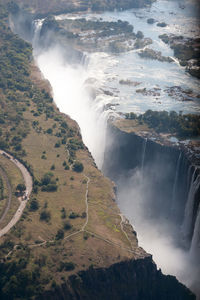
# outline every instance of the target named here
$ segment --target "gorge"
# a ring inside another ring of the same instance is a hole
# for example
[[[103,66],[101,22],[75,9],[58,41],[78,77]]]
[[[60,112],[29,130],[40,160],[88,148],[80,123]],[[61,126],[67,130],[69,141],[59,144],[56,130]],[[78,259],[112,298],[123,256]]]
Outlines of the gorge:
[[[185,149],[172,145],[166,145],[155,140],[151,137],[144,137],[130,130],[132,124],[129,124],[129,132],[123,128],[123,121],[120,127],[120,119],[118,123],[110,122],[108,126],[109,138],[105,152],[104,170],[105,174],[114,180],[118,187],[118,204],[123,213],[127,216],[136,229],[141,245],[150,252],[154,254],[154,259],[161,265],[164,272],[171,272],[198,291],[199,284],[198,280],[199,276],[199,205],[200,193],[199,168],[189,156]],[[162,250],[165,255],[162,257]]]

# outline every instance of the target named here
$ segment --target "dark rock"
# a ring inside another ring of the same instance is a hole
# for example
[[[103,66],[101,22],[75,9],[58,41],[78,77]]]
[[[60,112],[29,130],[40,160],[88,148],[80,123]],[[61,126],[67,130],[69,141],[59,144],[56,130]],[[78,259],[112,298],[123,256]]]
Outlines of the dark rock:
[[[144,34],[140,31],[138,31],[136,35],[136,38],[141,39],[145,38],[144,37]]]
[[[163,62],[173,62],[173,59],[169,57],[163,56],[162,55],[160,51],[156,51],[152,49],[146,48],[146,49],[141,51],[141,52],[138,53],[139,56],[143,58],[147,58],[160,61]]]
[[[147,90],[148,89],[144,88],[142,89],[138,89],[137,88],[136,93],[140,93],[145,96],[149,96],[158,97],[160,96],[160,91],[159,93],[160,89],[159,88],[155,88]]]
[[[170,45],[170,48],[174,50],[174,56],[179,59],[180,65],[181,65],[186,67],[186,71],[192,75],[198,78],[200,78],[200,38],[186,38],[182,36],[178,36],[171,34],[172,35],[163,34],[165,35],[160,35],[159,38],[165,43]]]
[[[158,27],[166,27],[168,25],[164,22],[160,22],[156,24]]]
[[[178,86],[173,86],[165,89],[164,91],[167,92],[168,96],[172,97],[173,98],[178,101],[192,101],[196,100],[200,98],[200,95],[196,93],[189,89],[183,89],[182,87]]]
[[[147,18],[147,23],[149,24],[153,24],[157,21],[153,18],[149,18],[148,20]]]
[[[134,49],[138,49],[143,48],[148,45],[152,44],[152,39],[150,38],[146,38],[142,39],[137,39],[134,44]]]
[[[133,81],[126,79],[128,80],[123,80],[123,79],[118,82],[122,85],[135,86],[137,86],[141,84],[141,82],[137,82]]]

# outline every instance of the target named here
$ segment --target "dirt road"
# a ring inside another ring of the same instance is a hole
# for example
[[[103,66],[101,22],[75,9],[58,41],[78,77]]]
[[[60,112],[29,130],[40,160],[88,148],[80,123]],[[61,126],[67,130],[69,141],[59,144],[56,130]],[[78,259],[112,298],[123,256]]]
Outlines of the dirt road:
[[[33,183],[32,182],[32,178],[30,174],[23,164],[19,162],[19,161],[9,154],[4,151],[0,150],[0,155],[4,155],[6,157],[17,166],[20,170],[23,176],[26,188],[27,199],[25,200],[20,201],[20,204],[15,214],[8,224],[4,227],[5,228],[0,229],[0,237],[4,235],[17,223],[21,216],[29,198],[32,191],[32,187]]]

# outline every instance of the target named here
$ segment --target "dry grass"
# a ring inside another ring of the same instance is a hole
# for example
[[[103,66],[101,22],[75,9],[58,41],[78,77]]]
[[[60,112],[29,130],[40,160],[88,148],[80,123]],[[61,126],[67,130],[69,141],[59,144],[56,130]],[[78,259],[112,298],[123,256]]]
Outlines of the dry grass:
[[[124,131],[128,133],[133,132],[138,133],[143,131],[152,132],[153,130],[149,128],[146,124],[138,124],[140,123],[136,120],[126,119],[117,119],[115,122],[115,126]]]
[[[0,172],[0,179],[2,180],[3,194],[3,199],[0,200],[0,215],[1,217],[3,213],[7,202],[8,191],[6,181],[3,175],[2,177]],[[0,166],[1,168],[1,163]]]
[[[13,163],[8,159],[0,155],[0,165],[4,170],[6,173],[12,189],[12,199],[10,208],[4,220],[1,222],[0,227],[1,228],[2,228],[7,224],[9,223],[16,211],[19,205],[19,202],[16,196],[15,197],[16,186],[20,183],[24,183],[23,177],[20,171],[15,165],[14,163]],[[3,185],[6,186],[6,184]]]
[[[63,162],[68,160],[68,155],[65,145],[55,149],[55,143],[60,139],[54,134],[58,131],[59,123],[52,119],[47,120],[44,114],[37,117],[33,117],[32,110],[36,111],[36,105],[32,104],[23,115],[29,124],[30,132],[24,140],[22,145],[26,152],[25,160],[32,166],[35,179],[40,180],[45,173],[51,171],[57,180],[58,190],[55,192],[42,192],[40,187],[38,193],[32,194],[31,198],[36,198],[39,204],[39,208],[36,212],[29,211],[29,204],[25,211],[23,216],[16,226],[6,237],[11,240],[16,244],[35,245],[31,250],[32,256],[28,266],[29,270],[35,267],[36,261],[44,255],[46,260],[45,264],[42,268],[42,276],[48,278],[45,288],[48,288],[53,278],[58,284],[62,282],[62,277],[67,278],[70,274],[86,269],[90,266],[106,267],[114,263],[134,257],[134,254],[130,252],[131,246],[130,242],[121,229],[120,223],[121,221],[120,212],[114,200],[113,187],[111,181],[104,177],[101,172],[97,169],[91,156],[86,149],[82,150],[76,151],[76,159],[82,162],[84,166],[84,171],[80,173],[64,169]],[[64,221],[69,221],[73,228],[64,232],[65,238],[72,233],[79,231],[86,222],[86,218],[78,217],[74,219],[69,218],[70,212],[75,212],[81,216],[86,210],[85,198],[87,186],[87,181],[85,175],[90,178],[88,193],[89,218],[88,223],[85,229],[92,233],[80,232],[68,239],[55,240],[58,229],[63,228]],[[73,262],[76,268],[72,271],[59,271],[60,261]],[[50,212],[51,216],[49,222],[40,221],[40,213],[44,208]],[[77,127],[76,123],[65,115],[60,114],[70,127],[77,131]],[[14,182],[12,183],[15,187],[19,180],[19,175],[14,174],[12,170],[8,170],[9,175]],[[41,129],[41,133],[37,132],[32,126],[33,120],[37,120]],[[133,240],[134,247],[137,247],[137,241],[130,228],[127,231]],[[63,207],[66,211],[66,218],[62,220],[61,213]],[[18,254],[17,250],[11,254],[11,259],[15,259]],[[46,134],[46,129],[54,127],[52,134]],[[38,75],[35,69],[33,78],[37,83]],[[36,243],[48,242],[41,246]],[[51,165],[55,165],[55,169],[51,170]],[[40,86],[44,88],[47,82],[44,83]],[[45,155],[45,159],[42,159],[42,155]],[[53,104],[55,112],[57,110]],[[4,242],[5,238],[0,241]]]

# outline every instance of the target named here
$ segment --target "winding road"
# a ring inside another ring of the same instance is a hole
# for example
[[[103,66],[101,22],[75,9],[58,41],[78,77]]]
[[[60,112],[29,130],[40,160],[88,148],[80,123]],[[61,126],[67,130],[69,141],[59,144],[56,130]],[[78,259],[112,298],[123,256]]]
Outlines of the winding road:
[[[6,227],[0,230],[0,237],[7,233],[17,222],[20,218],[26,205],[32,190],[32,178],[31,176],[25,167],[20,162],[4,151],[0,150],[0,155],[6,155],[20,170],[23,176],[25,182],[27,195],[28,195],[27,200],[22,200],[18,209],[13,217]],[[64,240],[67,240],[76,235],[82,232],[85,232],[112,245],[116,247],[116,246],[121,248],[127,251],[134,253],[134,251],[132,248],[132,244],[128,236],[123,227],[123,223],[125,223],[125,218],[122,214],[118,214],[121,218],[120,226],[123,233],[127,239],[130,244],[131,248],[127,248],[122,246],[107,239],[93,232],[91,232],[87,230],[86,229],[88,222],[89,217],[88,206],[88,194],[89,188],[90,178],[84,174],[83,175],[87,180],[85,196],[86,214],[86,220],[81,229],[64,237]],[[36,244],[28,246],[32,248],[44,245],[48,242],[47,241],[41,238],[42,242],[42,243],[35,245]],[[16,248],[13,249],[13,250],[9,252],[7,256],[9,256]],[[49,240],[50,243],[55,241],[55,239],[51,240]],[[66,149],[70,157],[69,151],[66,146]],[[72,170],[72,165],[70,165],[70,170]]]
[[[3,169],[3,168],[0,167],[0,173],[1,175],[4,179],[5,180],[8,192],[7,200],[5,208],[2,215],[1,214],[0,220],[0,224],[3,221],[9,210],[11,204],[12,196],[12,191],[11,186],[10,184],[6,173]]]
[[[17,223],[21,216],[25,208],[29,198],[32,191],[33,181],[32,183],[32,178],[30,174],[23,164],[19,162],[19,161],[9,154],[2,150],[0,150],[0,155],[3,155],[17,166],[21,172],[23,176],[26,188],[27,199],[26,200],[22,200],[21,199],[20,204],[16,212],[10,221],[4,228],[0,229],[0,237],[2,237],[4,235]]]

